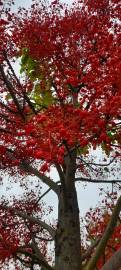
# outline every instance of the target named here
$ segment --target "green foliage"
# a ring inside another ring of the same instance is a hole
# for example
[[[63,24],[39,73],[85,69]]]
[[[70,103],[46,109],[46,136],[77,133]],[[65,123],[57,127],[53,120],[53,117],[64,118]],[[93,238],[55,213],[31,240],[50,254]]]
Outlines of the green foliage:
[[[44,71],[41,64],[39,63],[35,60],[29,55],[29,50],[26,48],[25,47],[22,51],[21,62],[21,66],[20,73],[25,73],[31,81],[35,82],[34,87],[31,93],[29,93],[29,96],[33,102],[33,106],[38,107],[38,106],[42,106],[47,107],[55,102],[55,100],[53,96],[52,95],[51,83],[45,76]],[[44,87],[42,87],[41,83],[37,81],[44,81]]]
[[[79,147],[77,150],[77,154],[78,156],[85,155],[88,153],[89,149],[89,145],[87,145],[83,147]]]
[[[8,101],[12,99],[12,98],[11,94],[8,93],[5,97],[6,100]]]
[[[31,58],[31,56],[29,54],[29,50],[26,48],[25,47],[22,51],[21,62],[21,66],[20,73],[21,73],[25,72],[30,79],[34,81],[37,79],[36,69],[37,67],[37,61]]]
[[[53,101],[55,101],[53,96],[52,95],[51,86],[47,85],[47,88],[43,90],[42,88],[41,90],[41,86],[38,82],[35,86],[31,96],[31,99],[36,103],[34,104],[41,105],[47,107],[52,104],[55,102]]]

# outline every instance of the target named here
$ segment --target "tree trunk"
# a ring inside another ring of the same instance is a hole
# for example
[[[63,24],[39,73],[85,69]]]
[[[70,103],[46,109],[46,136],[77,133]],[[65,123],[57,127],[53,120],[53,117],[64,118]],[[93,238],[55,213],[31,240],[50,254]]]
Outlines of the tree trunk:
[[[66,192],[66,206],[64,205],[63,192],[61,191],[59,200],[58,219],[58,225],[55,240],[55,266],[56,270],[80,270],[81,268],[81,257],[80,236],[80,230],[79,211],[78,206],[77,195],[75,185],[71,183],[71,184]]]

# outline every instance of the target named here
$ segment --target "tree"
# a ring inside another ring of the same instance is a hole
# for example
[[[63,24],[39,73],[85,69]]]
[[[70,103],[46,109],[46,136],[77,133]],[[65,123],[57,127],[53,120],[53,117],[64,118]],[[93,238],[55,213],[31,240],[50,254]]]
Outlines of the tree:
[[[114,183],[120,181],[119,179],[105,180],[102,173],[114,162],[120,160],[121,126],[121,60],[120,31],[121,23],[120,3],[116,0],[84,1],[75,2],[70,8],[64,4],[62,5],[59,1],[55,1],[50,4],[38,1],[33,1],[30,11],[20,8],[17,13],[12,13],[11,2],[5,3],[1,1],[1,30],[0,47],[1,51],[0,60],[0,105],[1,109],[0,116],[1,127],[0,132],[1,170],[13,174],[36,176],[40,181],[48,186],[48,193],[51,189],[58,197],[58,220],[55,228],[47,224],[35,215],[38,210],[33,204],[30,212],[26,209],[27,200],[23,209],[21,203],[14,202],[12,208],[4,202],[1,205],[1,219],[3,215],[1,230],[2,258],[11,256],[31,269],[36,265],[41,266],[45,269],[70,270],[94,270],[100,258],[104,251],[117,223],[121,207],[121,198],[119,197],[108,225],[93,253],[85,265],[82,264],[82,259],[80,239],[80,221],[77,195],[75,185],[76,181],[82,181]],[[48,263],[44,255],[37,237],[38,233],[41,242],[43,230],[49,233],[55,244],[55,261],[53,267]],[[22,229],[24,233],[27,222],[27,240],[16,234],[9,241],[9,252],[5,249],[3,243],[7,240],[3,226],[5,214],[8,213],[8,232],[12,231],[9,224],[13,224],[13,233],[16,229],[15,224],[18,216],[18,223],[22,223]],[[104,157],[103,163],[97,164],[89,155],[91,149],[95,149],[100,146],[107,156],[107,162]],[[49,171],[52,167],[56,167],[59,177],[59,183],[49,177]],[[14,63],[17,58],[21,63],[21,78],[18,78],[14,70]],[[118,266],[113,263],[113,270],[121,266],[120,261]],[[104,265],[101,270],[107,269]],[[15,245],[11,246],[14,241]]]

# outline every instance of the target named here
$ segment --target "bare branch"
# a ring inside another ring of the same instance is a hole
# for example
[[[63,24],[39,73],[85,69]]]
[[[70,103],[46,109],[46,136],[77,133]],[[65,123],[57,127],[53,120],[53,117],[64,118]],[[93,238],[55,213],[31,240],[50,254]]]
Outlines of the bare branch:
[[[40,261],[41,265],[45,267],[46,269],[50,270],[54,270],[54,268],[48,264],[48,263],[43,256],[35,242],[34,240],[31,245],[32,249],[33,249],[35,258],[39,261]]]
[[[92,171],[98,172],[99,171],[95,168],[94,168],[90,165],[91,164],[87,162],[81,157],[77,157],[77,159],[81,161]]]
[[[31,263],[29,262],[25,262],[27,261],[23,259],[20,257],[21,256],[15,255],[15,259],[19,260],[22,264],[23,265],[26,267],[29,267],[30,269]]]
[[[112,158],[107,164],[103,163],[96,163],[90,162],[87,164],[95,166],[106,167],[112,164],[117,157],[116,156]]]
[[[112,184],[121,183],[121,180],[120,179],[114,180],[106,180],[104,179],[100,180],[88,178],[78,177],[76,178],[75,179],[76,183],[78,181],[82,182],[95,183],[100,183],[98,184],[104,183],[108,183],[106,184],[111,183]]]
[[[52,190],[51,188],[50,188],[46,190],[37,200],[34,206],[36,206],[42,198]],[[56,184],[60,183],[60,181],[57,181]]]

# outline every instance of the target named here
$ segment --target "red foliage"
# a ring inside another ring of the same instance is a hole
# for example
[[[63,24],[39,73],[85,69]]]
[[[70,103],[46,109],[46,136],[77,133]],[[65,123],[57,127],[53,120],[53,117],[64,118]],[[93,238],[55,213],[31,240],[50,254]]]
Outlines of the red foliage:
[[[33,214],[37,216],[38,216],[38,214],[40,219],[44,217],[45,213],[47,215],[53,210],[49,208],[47,209],[43,203],[41,203],[41,206],[38,206],[37,201],[35,194],[31,192],[31,195],[27,194],[25,198],[20,200],[16,200],[16,198],[13,202],[12,205],[6,205],[6,202],[1,202],[0,209],[0,263],[2,267],[3,263],[7,263],[10,259],[16,257],[19,252],[23,247],[23,254],[27,252],[28,254],[25,259],[26,262],[31,262],[31,260],[28,255],[33,253],[33,251],[31,245],[30,245],[32,240],[33,234],[36,239],[37,236],[40,240],[38,245],[41,252],[46,258],[47,256],[47,242],[43,240],[42,239],[47,239],[48,238],[48,234],[44,232],[43,228],[35,222],[33,222],[29,221],[29,219],[20,217],[16,211],[21,212],[19,213],[24,213],[28,216],[32,216]]]
[[[33,4],[29,14],[25,11],[20,10],[20,15],[14,15],[11,19],[9,39],[13,49],[8,45],[7,51],[13,58],[13,53],[21,56],[23,48],[27,48],[30,56],[37,63],[35,79],[42,77],[39,82],[40,91],[46,93],[48,83],[52,93],[54,103],[34,115],[29,106],[25,104],[22,112],[16,113],[20,108],[15,104],[15,100],[7,101],[9,108],[9,112],[4,105],[1,109],[2,111],[10,121],[6,122],[5,119],[1,118],[1,124],[10,132],[1,134],[1,140],[6,147],[12,147],[16,156],[17,162],[9,160],[7,156],[2,154],[3,166],[19,164],[19,160],[23,158],[35,159],[41,158],[50,164],[57,162],[63,162],[65,140],[69,148],[80,145],[81,147],[91,144],[94,148],[100,144],[105,142],[107,149],[111,150],[111,146],[113,142],[120,141],[120,131],[117,127],[117,120],[120,119],[121,107],[121,82],[120,78],[121,70],[121,61],[120,57],[121,53],[120,40],[120,25],[117,20],[121,18],[118,10],[118,3],[114,5],[114,1],[110,2],[100,0],[98,5],[89,1],[81,9],[81,1],[68,11],[67,7],[61,5],[58,1],[51,4],[47,11],[45,6],[39,4]],[[16,95],[20,95],[22,100],[25,98],[22,93],[31,94],[34,83],[29,78],[22,83],[23,91],[17,83],[14,77],[13,82],[16,86],[14,91]],[[4,26],[9,24],[9,17],[1,21],[3,37],[2,44],[6,43],[6,31]],[[9,90],[1,83],[1,93]],[[108,136],[110,132],[114,132],[112,136]],[[22,121],[22,114],[24,115]],[[10,17],[10,14],[6,14]]]

